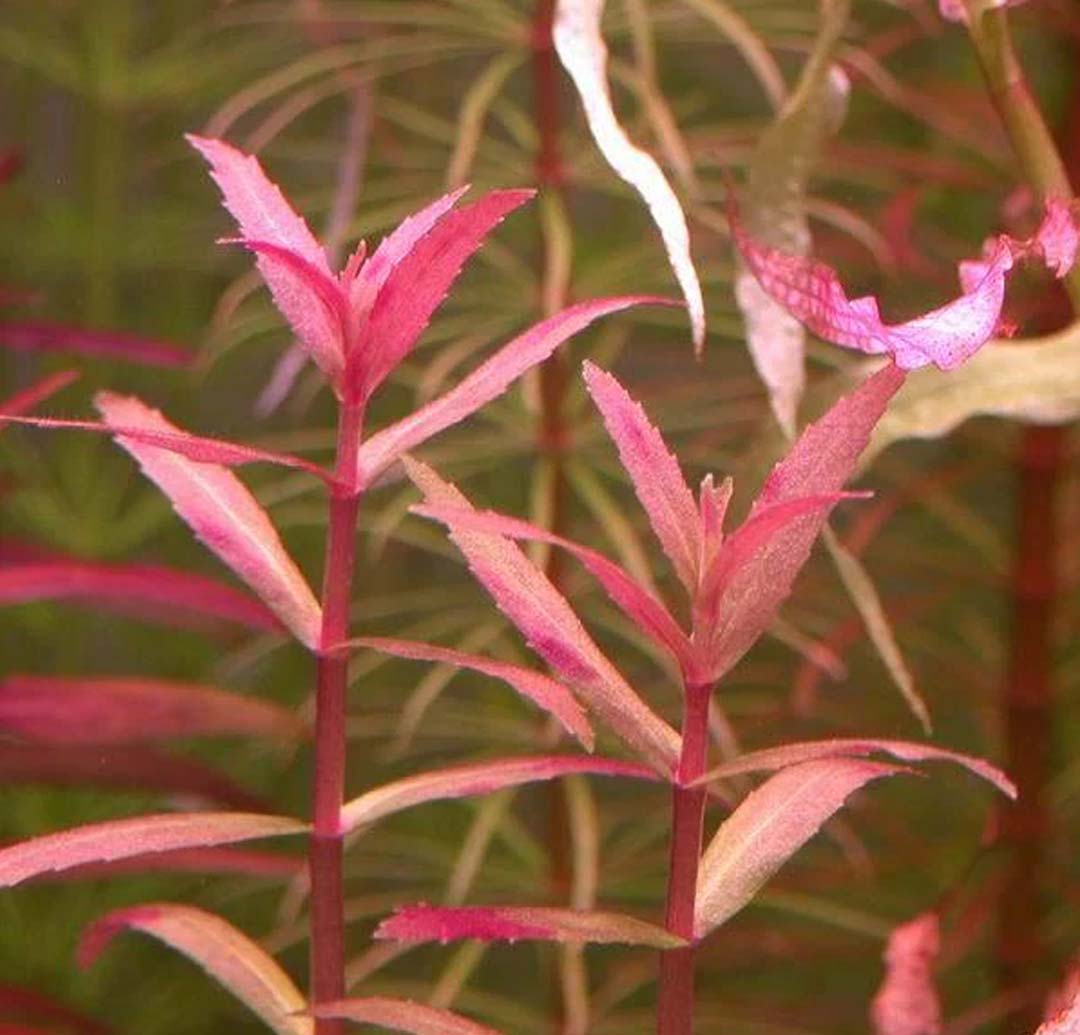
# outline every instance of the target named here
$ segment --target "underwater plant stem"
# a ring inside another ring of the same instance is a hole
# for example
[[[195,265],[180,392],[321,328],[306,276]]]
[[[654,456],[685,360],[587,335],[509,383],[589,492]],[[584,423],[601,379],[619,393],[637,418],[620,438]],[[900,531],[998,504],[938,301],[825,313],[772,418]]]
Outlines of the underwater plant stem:
[[[339,819],[344,796],[346,743],[345,732],[345,706],[348,672],[348,655],[327,652],[347,639],[355,557],[356,527],[360,501],[356,472],[363,417],[363,407],[346,402],[340,408],[335,473],[342,486],[331,494],[322,597],[321,652],[317,661],[317,677],[313,795],[313,829],[308,856],[311,885],[311,998],[313,1005],[344,997],[343,836]],[[346,1022],[334,1019],[316,1019],[315,1035],[342,1035]]]
[[[708,718],[711,690],[709,686],[687,685],[685,693],[682,728],[682,747],[672,794],[672,821],[665,925],[668,931],[691,942],[687,947],[661,953],[660,966],[657,1029],[658,1035],[691,1035],[693,1028],[695,948],[694,943],[694,912],[707,789],[689,785],[707,771]]]

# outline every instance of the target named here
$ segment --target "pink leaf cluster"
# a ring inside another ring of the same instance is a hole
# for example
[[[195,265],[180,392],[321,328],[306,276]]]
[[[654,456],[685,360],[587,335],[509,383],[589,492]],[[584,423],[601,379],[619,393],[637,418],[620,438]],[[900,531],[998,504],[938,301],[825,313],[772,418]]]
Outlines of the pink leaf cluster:
[[[812,258],[786,253],[755,240],[742,225],[733,193],[729,201],[729,218],[733,237],[742,257],[766,293],[822,339],[863,353],[889,355],[900,368],[910,370],[931,364],[948,371],[965,362],[1000,330],[1007,276],[1020,260],[1041,260],[1058,278],[1064,276],[1075,263],[1080,235],[1076,214],[1060,199],[1048,198],[1044,218],[1033,236],[1023,241],[1003,234],[986,241],[981,259],[962,262],[958,271],[962,292],[954,301],[900,324],[883,323],[876,300],[870,295],[849,300],[834,269]]]
[[[872,1003],[871,1012],[875,1035],[940,1035],[942,1027],[941,1007],[934,980],[933,972],[940,945],[939,922],[936,913],[925,913],[894,929],[889,938],[884,956],[886,967],[885,977]]]

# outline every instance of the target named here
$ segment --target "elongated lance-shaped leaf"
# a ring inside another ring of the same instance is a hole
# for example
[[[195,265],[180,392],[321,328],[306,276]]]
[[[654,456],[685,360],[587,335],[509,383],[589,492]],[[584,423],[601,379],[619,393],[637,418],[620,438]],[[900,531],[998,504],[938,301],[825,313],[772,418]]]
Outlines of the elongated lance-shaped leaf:
[[[655,159],[632,142],[620,124],[614,112],[606,73],[607,51],[600,29],[605,0],[558,0],[553,35],[555,46],[561,62],[573,81],[581,98],[591,134],[604,157],[619,176],[636,190],[646,203],[662,237],[669,260],[687,304],[695,349],[699,354],[704,344],[706,329],[705,309],[699,279],[691,257],[689,234],[685,216],[675,193]]]
[[[677,948],[686,944],[683,940],[660,927],[632,917],[607,912],[581,911],[547,907],[491,906],[444,907],[420,904],[398,908],[392,917],[382,922],[374,933],[377,939],[411,941],[446,941],[470,938],[486,941],[546,940],[568,943],[614,943],[643,945],[661,949]]]
[[[483,584],[505,615],[518,627],[533,650],[578,691],[578,695],[614,732],[664,774],[669,774],[678,756],[679,736],[641,700],[594,643],[565,599],[515,544],[501,536],[463,530],[451,532],[451,537],[465,557],[474,576]],[[430,505],[471,510],[468,500],[453,486],[443,481],[428,467],[409,460],[405,468]]]
[[[696,587],[701,549],[701,531],[698,507],[675,458],[641,407],[612,375],[587,361],[583,366],[583,374],[587,388],[600,412],[609,435],[617,447],[622,465],[629,475],[636,494],[649,519],[653,531],[683,584],[691,594]]]
[[[426,802],[487,794],[500,789],[575,774],[588,774],[649,780],[657,779],[654,771],[642,765],[613,759],[564,756],[535,756],[497,760],[453,767],[408,777],[375,789],[347,803],[342,809],[341,824],[346,832],[371,824],[384,817]]]
[[[285,817],[258,814],[201,812],[197,813],[151,815],[87,825],[33,838],[0,850],[0,886],[9,887],[42,873],[58,872],[89,863],[136,857],[143,854],[182,848],[213,846],[300,833],[308,829],[303,822]]]
[[[0,326],[0,346],[22,351],[75,353],[82,355],[107,357],[149,366],[179,368],[192,365],[196,354],[191,350],[169,343],[112,330],[97,330],[55,323],[22,321],[18,322],[1,321]]]
[[[505,216],[529,200],[536,192],[529,190],[493,191],[471,205],[447,213],[399,260],[372,303],[370,311],[357,330],[357,338],[348,358],[349,390],[356,399],[365,400],[409,352],[446,296],[467,261]]]
[[[940,1035],[942,1027],[941,1007],[932,971],[940,948],[939,923],[936,913],[925,913],[894,929],[890,935],[885,952],[886,974],[872,1002],[871,1017],[875,1035]]]
[[[322,613],[306,581],[285,549],[267,515],[248,490],[228,469],[215,464],[195,463],[159,447],[145,445],[119,434],[118,441],[137,461],[146,475],[167,495],[176,510],[198,537],[243,579],[306,647],[318,647]],[[139,427],[154,432],[174,433],[178,430],[157,411],[136,400],[100,392],[95,401],[107,424],[118,427]]]
[[[901,324],[884,324],[874,297],[848,298],[835,271],[823,263],[766,246],[746,231],[732,195],[728,208],[733,237],[745,262],[768,295],[784,306],[810,330],[824,340],[865,353],[890,355],[901,369],[914,369],[932,364],[945,371],[959,366],[985,345],[999,328],[1007,276],[1021,258],[1039,259],[1059,277],[1067,273],[1075,262],[1080,235],[1072,211],[1060,199],[1048,198],[1046,214],[1035,235],[1025,241],[1002,235],[985,243],[982,259],[960,264],[961,293],[954,301]]]
[[[990,783],[1009,798],[1015,799],[1017,791],[1011,780],[995,766],[981,758],[923,743],[871,738],[837,738],[828,740],[791,743],[748,753],[740,756],[713,769],[697,782],[705,783],[753,772],[771,771],[822,759],[848,757],[862,757],[880,753],[889,755],[902,762],[945,761],[957,764]]]
[[[78,949],[79,964],[84,968],[93,964],[117,934],[127,931],[139,931],[163,942],[189,958],[250,1009],[278,1035],[310,1035],[314,1027],[310,1018],[298,1015],[307,1008],[307,1001],[280,966],[260,946],[219,916],[192,906],[160,902],[119,909],[97,920],[84,934]]]
[[[549,543],[566,550],[579,560],[602,585],[610,597],[641,631],[670,653],[686,673],[695,674],[695,654],[693,646],[663,603],[616,564],[597,552],[524,521],[488,511],[419,506],[412,509],[415,513],[441,521],[452,529],[497,534],[509,538]]]
[[[794,255],[806,255],[810,249],[810,233],[805,210],[806,181],[816,165],[825,139],[840,126],[850,86],[845,74],[831,61],[848,19],[850,0],[830,0],[819,5],[819,31],[813,47],[805,62],[798,85],[774,121],[760,137],[748,167],[748,178],[743,200],[746,229],[755,240]],[[804,361],[805,332],[801,323],[780,304],[769,297],[750,271],[741,268],[736,279],[735,295],[747,328],[747,342],[754,364],[766,386],[775,417],[789,438],[795,436],[797,409],[805,384]]]
[[[383,997],[365,997],[348,999],[316,1005],[311,1012],[318,1018],[338,1018],[414,1035],[501,1035],[496,1030],[444,1009],[406,1000]]]
[[[157,852],[130,858],[87,864],[67,869],[58,874],[47,873],[31,879],[38,883],[65,883],[84,880],[102,880],[141,874],[159,873],[166,874],[239,875],[267,880],[283,881],[298,878],[306,871],[307,861],[303,856],[251,849],[239,849],[227,847],[203,847]]]
[[[788,454],[771,472],[751,511],[749,521],[769,507],[800,498],[809,498],[838,492],[853,473],[861,453],[889,400],[903,382],[904,374],[891,363],[834,405],[820,420],[808,426]],[[790,591],[826,518],[829,507],[822,507],[784,526],[727,580],[716,605],[716,632],[709,647],[713,678],[718,678],[736,663],[767,627]]]
[[[121,610],[129,609],[143,619],[150,618],[183,625],[182,613],[236,623],[258,631],[277,631],[280,627],[276,618],[260,601],[225,583],[165,566],[97,563],[68,558],[59,558],[36,562],[0,564],[0,606],[49,599],[93,600],[95,608],[111,606]]]
[[[0,417],[13,417],[29,412],[42,402],[77,380],[79,376],[78,371],[66,370],[49,375],[8,397],[0,402]]]
[[[233,467],[256,463],[266,463],[307,472],[314,475],[329,485],[335,485],[335,479],[329,471],[299,457],[220,439],[195,435],[178,428],[166,431],[137,426],[126,426],[90,421],[18,416],[7,412],[0,412],[0,424],[11,423],[53,430],[75,430],[119,436],[169,451],[201,464],[214,464],[227,467]]]
[[[49,743],[118,744],[177,737],[220,736],[303,737],[306,725],[291,712],[270,702],[198,684],[149,678],[120,676],[85,678],[12,674],[0,680],[0,728],[25,739]]]
[[[369,637],[350,640],[348,646],[365,647],[403,658],[447,664],[469,669],[501,680],[556,718],[567,732],[574,736],[591,752],[594,744],[594,735],[583,710],[569,689],[546,675],[524,667],[440,646],[391,638]]]
[[[595,299],[575,304],[538,323],[510,341],[454,388],[401,420],[367,438],[361,445],[358,455],[358,477],[361,485],[368,485],[403,454],[440,432],[456,424],[499,396],[525,372],[550,357],[557,347],[588,326],[599,317],[621,311],[635,305],[671,305],[670,300],[652,296],[637,295]]]
[[[334,279],[324,251],[301,216],[295,212],[276,185],[266,175],[256,157],[244,154],[223,141],[190,135],[186,138],[210,164],[212,176],[220,189],[227,209],[236,221],[244,238],[254,241],[265,241],[293,254],[328,279]],[[335,381],[343,369],[345,348],[344,329],[327,322],[319,298],[295,271],[269,256],[259,255],[256,262],[277,306],[315,362]]]
[[[802,763],[783,770],[750,794],[722,824],[701,859],[695,907],[695,933],[702,938],[748,904],[761,887],[841,807],[849,795],[872,780],[907,771],[899,767],[857,759],[836,758]]]

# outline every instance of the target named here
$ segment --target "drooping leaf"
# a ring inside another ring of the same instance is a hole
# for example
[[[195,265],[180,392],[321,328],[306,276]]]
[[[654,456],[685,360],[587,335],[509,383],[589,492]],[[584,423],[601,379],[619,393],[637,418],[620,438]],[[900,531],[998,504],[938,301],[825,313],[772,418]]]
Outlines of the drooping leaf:
[[[746,232],[733,197],[728,205],[732,234],[744,261],[768,295],[786,308],[812,332],[827,341],[870,354],[887,354],[903,369],[915,369],[931,364],[948,371],[965,362],[990,340],[999,327],[1007,275],[1022,258],[1040,259],[1062,277],[1075,262],[1078,234],[1075,218],[1061,200],[1048,199],[1046,216],[1033,237],[1022,241],[1002,234],[986,243],[982,260],[960,264],[961,295],[948,304],[901,324],[884,324],[875,299],[869,296],[849,300],[835,271],[823,263],[766,246]]]
[[[243,237],[253,241],[265,241],[293,254],[327,279],[334,280],[324,251],[305,223],[263,171],[257,158],[242,153],[223,141],[189,135],[187,139],[211,165],[211,173],[222,194],[225,206],[239,225]],[[334,380],[343,370],[345,345],[342,327],[336,329],[326,321],[320,300],[294,271],[269,256],[259,255],[256,262],[277,306],[315,362]]]
[[[668,300],[651,296],[624,296],[591,300],[576,304],[533,326],[504,346],[453,389],[404,418],[366,439],[361,445],[358,456],[359,482],[363,487],[369,485],[400,456],[440,432],[458,423],[500,395],[525,372],[548,358],[557,347],[601,316],[611,314],[638,304],[670,305]]]
[[[0,417],[14,417],[28,412],[44,401],[79,378],[78,371],[66,370],[45,377],[0,402]]]
[[[940,1035],[942,1027],[941,1007],[933,976],[933,968],[939,949],[939,922],[936,913],[925,913],[894,929],[890,935],[884,957],[886,965],[885,977],[872,1002],[871,1015],[875,1035]]]
[[[759,138],[749,165],[743,204],[745,222],[749,235],[763,244],[803,257],[809,252],[811,241],[805,209],[805,190],[826,139],[840,126],[849,90],[848,78],[831,62],[849,16],[850,0],[832,0],[819,6],[819,33],[804,63],[799,83],[773,122]],[[767,388],[774,415],[789,438],[795,436],[797,409],[805,385],[804,360],[805,333],[800,322],[766,294],[750,272],[741,268],[736,279],[735,295],[747,328],[747,342],[754,364]]]
[[[904,374],[891,363],[839,401],[819,420],[806,428],[783,460],[774,467],[754,504],[749,522],[769,508],[793,501],[838,493],[856,468],[856,464],[888,402],[904,381]],[[731,574],[718,597],[715,614],[720,618],[709,648],[714,680],[731,668],[765,630],[790,591],[828,514],[828,507],[818,507],[801,518],[783,525],[767,544]]]
[[[484,585],[502,611],[518,627],[533,650],[578,691],[578,695],[617,734],[663,774],[669,773],[678,755],[679,736],[642,701],[592,641],[565,599],[516,545],[500,536],[461,530],[450,535],[464,555],[475,577]],[[467,498],[424,465],[408,461],[408,475],[424,494],[428,504],[470,510]]]
[[[577,88],[594,141],[615,172],[638,192],[646,203],[662,236],[669,260],[687,304],[695,350],[700,353],[704,344],[706,329],[705,309],[700,284],[690,252],[689,230],[678,199],[655,159],[632,142],[619,123],[614,111],[606,74],[607,52],[600,29],[605,0],[558,0],[553,35],[558,56]]]
[[[349,646],[366,647],[399,657],[457,666],[470,669],[503,681],[556,718],[567,732],[574,736],[591,752],[594,744],[594,736],[584,712],[570,691],[560,683],[534,670],[444,647],[411,641],[390,638],[368,637],[350,641]]]
[[[117,440],[137,461],[144,472],[167,495],[176,510],[198,537],[262,598],[268,606],[306,647],[318,647],[321,625],[321,610],[302,574],[287,553],[267,515],[248,490],[228,469],[215,464],[196,463],[159,447],[142,444],[119,434]],[[95,401],[107,424],[114,427],[137,427],[156,432],[175,433],[176,429],[157,411],[134,399],[100,392]]]
[[[696,586],[701,545],[701,534],[698,508],[676,460],[640,405],[631,397],[613,376],[587,361],[583,366],[583,375],[589,392],[601,413],[607,431],[617,447],[622,465],[630,477],[636,494],[664,551],[684,585],[692,592]]]
[[[496,906],[443,907],[418,904],[397,909],[394,915],[381,923],[374,934],[377,939],[407,941],[446,941],[470,938],[486,941],[544,940],[571,943],[614,943],[643,945],[661,949],[678,948],[686,942],[664,929],[632,917],[612,913],[540,907]]]
[[[801,763],[782,770],[751,793],[721,825],[702,857],[695,906],[695,933],[701,938],[743,908],[778,869],[841,807],[849,795],[870,781],[907,771],[899,767],[856,759],[834,758]]]
[[[340,1018],[367,1025],[418,1035],[500,1035],[495,1029],[477,1023],[447,1010],[407,1000],[378,997],[365,997],[320,1004],[313,1009],[313,1016],[320,1018]]]
[[[61,324],[42,322],[0,322],[0,345],[23,351],[66,352],[119,359],[150,366],[177,368],[190,366],[196,357],[194,351],[171,344],[118,331],[96,330]]]
[[[431,801],[459,798],[488,793],[507,787],[548,780],[572,774],[591,774],[647,780],[656,780],[656,774],[648,767],[613,759],[564,756],[540,756],[496,760],[423,773],[386,784],[345,804],[342,810],[341,824],[346,833],[371,824],[388,815]]]
[[[1010,779],[996,767],[980,758],[923,743],[871,738],[837,738],[820,741],[797,742],[751,752],[733,759],[712,770],[698,782],[704,783],[752,772],[771,771],[822,759],[848,757],[863,757],[883,752],[902,762],[945,761],[957,764],[990,783],[1009,798],[1015,799],[1018,791]]]
[[[533,196],[532,190],[493,191],[471,205],[447,213],[398,261],[371,305],[370,311],[359,327],[355,344],[349,357],[349,388],[355,398],[366,399],[409,352],[461,272],[465,263],[501,221]]]
[[[86,969],[94,963],[116,935],[128,930],[142,932],[163,942],[189,958],[249,1008],[279,1035],[311,1035],[313,1025],[310,1018],[298,1015],[308,1007],[305,998],[278,964],[257,944],[222,918],[199,908],[171,903],[151,903],[117,910],[97,920],[84,934],[78,949],[79,964]]]
[[[12,674],[0,680],[0,728],[21,738],[55,744],[119,744],[174,737],[219,736],[303,737],[306,726],[290,711],[264,700],[198,684],[139,677],[110,677],[82,678]]]
[[[579,560],[602,585],[610,597],[641,631],[671,653],[684,671],[689,672],[695,667],[693,646],[663,603],[618,566],[599,553],[526,522],[492,512],[421,506],[412,508],[415,513],[441,521],[454,530],[496,534],[508,538],[550,543],[568,551]]]
[[[76,599],[93,601],[95,607],[115,606],[128,607],[141,618],[175,621],[177,610],[239,624],[258,631],[277,631],[280,627],[276,618],[260,601],[224,583],[176,569],[153,565],[109,564],[62,558],[29,563],[8,563],[0,566],[0,605],[12,605],[47,599]]]
[[[194,813],[149,815],[88,825],[33,838],[0,850],[0,886],[9,887],[40,874],[61,871],[90,863],[126,858],[174,849],[220,845],[300,833],[308,829],[304,823],[284,817],[258,814],[198,812]]]

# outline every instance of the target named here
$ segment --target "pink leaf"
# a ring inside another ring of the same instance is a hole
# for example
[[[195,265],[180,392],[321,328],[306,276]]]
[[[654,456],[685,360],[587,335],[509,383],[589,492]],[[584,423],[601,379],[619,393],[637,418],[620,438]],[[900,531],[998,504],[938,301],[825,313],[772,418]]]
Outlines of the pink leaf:
[[[582,368],[587,387],[602,416],[609,435],[616,444],[622,464],[630,476],[637,496],[659,541],[680,579],[690,592],[696,587],[701,546],[700,512],[683,477],[676,459],[668,450],[659,433],[651,424],[641,406],[633,400],[613,376],[588,362]]]
[[[641,753],[662,774],[670,773],[678,754],[679,736],[643,702],[595,645],[567,602],[544,575],[514,544],[501,536],[461,530],[451,532],[452,539],[464,555],[474,576],[483,584],[505,615],[518,627],[533,650],[578,691],[579,696],[630,746]],[[470,509],[465,497],[426,466],[412,461],[407,462],[407,473],[433,506]]]
[[[531,198],[533,190],[494,191],[470,206],[448,213],[401,258],[372,303],[370,312],[360,326],[349,359],[348,387],[356,399],[366,399],[409,352],[460,273],[464,264],[505,216]]]
[[[1031,257],[1040,258],[1061,277],[1075,262],[1078,232],[1076,222],[1063,202],[1049,200],[1045,219],[1033,238],[1022,242],[1002,234],[986,244],[982,260],[961,265],[960,275],[963,294],[946,305],[902,324],[886,325],[881,319],[876,300],[869,295],[849,301],[835,271],[820,262],[767,247],[752,238],[741,224],[733,195],[728,208],[733,237],[744,259],[765,291],[822,339],[866,353],[890,355],[901,369],[915,369],[931,363],[943,370],[951,370],[969,358],[993,336],[1000,322],[1006,277],[1018,260]]]
[[[370,637],[351,640],[349,646],[366,647],[399,657],[464,667],[503,681],[556,718],[567,732],[574,736],[591,752],[594,744],[593,732],[582,709],[568,689],[550,678],[531,669],[438,646],[397,639]]]
[[[150,853],[133,858],[91,863],[66,869],[62,874],[43,874],[31,880],[40,883],[62,883],[81,880],[101,880],[146,873],[217,875],[235,875],[275,880],[295,879],[306,873],[307,863],[303,857],[265,851],[236,849],[224,847],[203,847]]]
[[[78,371],[66,370],[46,377],[0,402],[0,417],[11,417],[26,413],[79,378]]]
[[[875,1035],[940,1035],[942,1028],[941,1008],[933,976],[933,967],[939,951],[939,924],[937,914],[926,913],[892,930],[885,953],[886,971],[885,977],[872,1003],[871,1012]]]
[[[771,771],[816,760],[841,757],[860,757],[878,753],[887,754],[903,762],[946,761],[958,764],[990,783],[1008,797],[1015,799],[1017,792],[1013,783],[998,769],[983,759],[927,744],[881,739],[839,738],[828,740],[786,744],[745,754],[710,771],[700,782],[709,782],[751,772]]]
[[[862,760],[832,759],[806,762],[784,769],[750,794],[720,827],[701,859],[695,907],[695,932],[700,939],[742,909],[781,866],[842,806],[847,797],[870,781],[907,771],[901,768]]]
[[[642,632],[672,654],[685,673],[695,669],[694,648],[663,603],[636,582],[621,568],[599,553],[523,521],[488,511],[419,506],[412,508],[415,513],[443,522],[452,530],[496,534],[512,539],[521,539],[550,543],[568,551],[582,563],[604,588],[609,596]]]
[[[543,907],[494,906],[488,907],[442,907],[420,904],[397,909],[393,917],[383,921],[376,930],[374,938],[409,942],[446,941],[468,938],[486,941],[546,940],[567,943],[616,943],[642,945],[663,949],[676,948],[685,944],[683,940],[661,928],[634,918],[618,914]]]
[[[305,223],[263,171],[256,157],[244,154],[222,141],[189,135],[187,139],[210,164],[213,178],[221,190],[225,205],[236,221],[245,239],[267,243],[293,255],[309,269],[333,282],[333,277],[323,250]],[[277,259],[265,253],[258,256],[257,264],[277,306],[312,357],[332,379],[340,374],[344,361],[342,328],[328,325],[319,295],[313,293],[308,281],[282,262],[279,253]]]
[[[448,768],[404,778],[382,786],[347,803],[342,810],[341,825],[345,833],[369,825],[388,815],[431,801],[453,799],[488,793],[507,787],[548,780],[570,774],[591,774],[647,780],[656,780],[656,773],[644,766],[612,759],[565,756],[539,756],[498,760]]]
[[[63,558],[32,563],[7,564],[0,566],[0,605],[20,604],[45,599],[92,599],[96,608],[109,604],[130,606],[139,617],[170,620],[178,609],[238,624],[260,631],[275,631],[280,628],[275,617],[261,602],[226,584],[179,570],[153,565],[115,565]]]
[[[161,448],[201,464],[213,464],[232,467],[255,463],[267,463],[304,471],[314,475],[330,486],[336,485],[333,475],[318,465],[289,454],[280,453],[219,439],[195,435],[174,427],[170,432],[138,426],[126,426],[88,421],[15,416],[4,410],[0,410],[0,423],[11,423],[56,430],[78,430],[124,437],[130,440]]]
[[[317,1018],[338,1018],[408,1033],[412,1035],[500,1035],[497,1031],[446,1010],[406,1000],[377,997],[347,999],[315,1006],[311,1012]]]
[[[699,489],[700,551],[697,567],[698,572],[706,572],[712,564],[723,543],[723,523],[733,491],[733,481],[729,476],[718,486],[714,485],[713,475],[710,473],[703,479]]]
[[[640,304],[667,305],[668,300],[652,296],[625,296],[591,300],[574,305],[535,325],[504,346],[453,389],[394,424],[370,437],[361,444],[358,459],[360,485],[368,485],[401,455],[438,433],[456,424],[500,395],[521,375],[550,356],[558,346],[600,317]]]
[[[672,267],[688,306],[695,350],[700,353],[704,344],[706,325],[705,311],[700,284],[690,252],[689,230],[678,199],[655,159],[633,144],[619,123],[614,111],[606,75],[607,51],[599,28],[605,0],[558,0],[553,36],[559,58],[572,79],[581,98],[591,134],[602,154],[617,174],[637,191],[645,201],[660,232]]]
[[[223,466],[193,462],[157,447],[140,444],[120,434],[117,441],[136,458],[145,474],[158,485],[199,538],[260,596],[304,646],[314,649],[319,645],[321,611],[308,585],[285,550],[269,518],[248,490]],[[174,433],[178,430],[159,413],[135,399],[100,392],[95,401],[107,424],[113,427],[137,427],[153,432]]]
[[[50,750],[39,745],[2,741],[0,745],[0,778],[4,783],[72,787],[98,787],[140,794],[156,793],[248,811],[258,811],[266,807],[262,800],[239,786],[221,773],[198,760],[150,748],[126,746],[121,748],[83,745],[66,745],[61,749]]]
[[[234,812],[219,813],[197,812],[193,813],[152,815],[93,824],[33,838],[0,850],[0,886],[9,887],[40,874],[58,872],[90,863],[127,858],[174,849],[220,845],[300,833],[308,829],[304,823],[285,817]]]
[[[78,949],[79,964],[84,968],[93,964],[116,935],[126,930],[140,931],[163,942],[189,958],[247,1006],[279,1035],[311,1035],[313,1027],[311,1020],[297,1015],[307,1007],[306,1000],[283,970],[261,947],[220,917],[195,907],[168,903],[152,903],[116,910],[96,921],[84,934]]]
[[[855,470],[856,464],[888,402],[903,383],[905,375],[891,363],[833,406],[822,418],[807,427],[787,455],[772,471],[754,505],[748,522],[752,522],[768,508],[799,499],[810,499],[837,493]],[[811,507],[809,514],[781,526],[767,543],[730,574],[716,604],[715,630],[709,650],[714,679],[730,669],[761,635],[791,591],[794,581],[807,559],[828,512],[828,506]]]
[[[136,677],[71,678],[50,676],[10,675],[0,681],[0,728],[26,739],[59,744],[118,744],[173,737],[214,736],[298,737],[306,734],[306,727],[293,713],[270,702],[197,684]]]
[[[2,322],[0,326],[0,345],[23,351],[57,351],[115,358],[150,366],[169,367],[186,367],[194,362],[195,352],[174,345],[117,331],[91,330],[74,326],[40,322]]]
[[[1080,1035],[1080,993],[1075,993],[1070,1003],[1065,1006],[1053,1017],[1044,1022],[1037,1030],[1035,1035]]]

